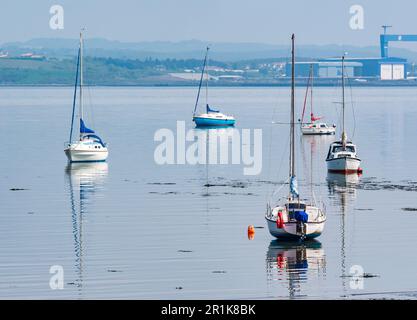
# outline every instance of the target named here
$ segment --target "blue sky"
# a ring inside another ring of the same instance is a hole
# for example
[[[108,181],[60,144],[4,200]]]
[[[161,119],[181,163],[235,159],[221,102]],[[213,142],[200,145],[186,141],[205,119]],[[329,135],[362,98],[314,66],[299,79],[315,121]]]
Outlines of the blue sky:
[[[417,13],[417,1],[413,0],[382,1],[372,0],[293,0],[289,1],[275,0],[121,0],[114,1],[82,0],[2,0],[0,14],[0,42],[19,41],[42,37],[56,37],[75,38],[81,26],[87,27],[87,37],[101,37],[114,40],[127,41],[144,41],[165,40],[176,41],[194,39],[209,41],[240,42],[259,42],[281,44],[287,44],[290,32],[296,32],[298,44],[341,44],[378,45],[378,36],[381,24],[393,24],[392,32],[403,33],[417,33],[417,25],[415,21]],[[62,5],[65,13],[64,30],[50,30],[49,25],[49,8],[56,3]],[[364,9],[364,30],[352,30],[349,26],[350,15],[349,11],[350,5],[361,4]]]

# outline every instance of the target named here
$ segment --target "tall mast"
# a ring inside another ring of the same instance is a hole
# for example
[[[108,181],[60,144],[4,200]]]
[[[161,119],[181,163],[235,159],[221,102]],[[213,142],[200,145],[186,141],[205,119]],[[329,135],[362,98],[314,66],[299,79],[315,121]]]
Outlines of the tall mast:
[[[206,65],[207,61],[208,51],[209,51],[209,47],[207,47],[206,50],[205,58],[204,59],[203,66],[200,79],[199,85],[198,92],[197,96],[193,113],[193,117],[194,117],[196,112],[199,100],[201,89],[205,72]]]
[[[310,117],[311,117],[311,121],[313,124],[313,64],[311,64],[310,67],[311,84],[310,95],[311,112]]]
[[[344,60],[345,58],[343,54],[342,59],[342,143],[344,148],[346,145],[346,138],[347,140],[345,129],[345,85],[344,66]]]
[[[207,47],[207,59],[206,64],[207,62],[206,71],[206,107],[208,104],[208,84],[209,80],[208,67],[208,59],[209,59],[208,55],[209,47]]]
[[[83,116],[83,97],[82,93],[83,81],[83,43],[82,30],[80,33],[80,117],[82,120]]]
[[[295,175],[295,121],[295,67],[295,51],[294,46],[295,36],[296,35],[292,34],[292,67],[291,90],[291,117],[290,122],[291,126],[290,139],[290,149],[291,147],[290,156],[290,177],[294,177]]]

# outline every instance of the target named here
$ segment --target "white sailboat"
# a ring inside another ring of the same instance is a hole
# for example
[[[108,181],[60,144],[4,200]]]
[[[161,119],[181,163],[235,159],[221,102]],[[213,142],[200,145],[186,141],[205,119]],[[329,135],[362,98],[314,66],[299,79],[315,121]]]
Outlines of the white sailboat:
[[[64,151],[67,157],[70,162],[90,162],[105,161],[108,156],[108,149],[106,145],[102,140],[95,132],[95,131],[87,127],[83,119],[83,41],[82,32],[80,32],[80,44],[78,53],[77,66],[72,113],[70,133],[69,141]],[[72,141],[74,127],[75,111],[77,96],[77,90],[78,78],[79,80],[79,137],[76,141]]]
[[[277,238],[294,238],[303,240],[307,238],[314,238],[320,235],[323,231],[326,219],[325,212],[314,204],[301,200],[298,190],[295,172],[295,87],[294,70],[295,60],[294,43],[295,37],[293,33],[292,38],[292,71],[291,92],[290,147],[289,176],[289,193],[285,203],[279,204],[273,207],[268,203],[266,215],[265,216],[268,226],[271,235]]]
[[[211,109],[211,108],[208,102],[208,88],[209,76],[207,70],[207,66],[209,47],[207,47],[202,70],[199,86],[198,92],[193,113],[193,117],[192,119],[195,123],[197,127],[221,127],[234,126],[235,122],[235,118],[232,116],[224,114],[217,110]],[[206,76],[206,112],[196,114],[198,104],[202,85],[203,81],[204,73]]]
[[[328,135],[335,134],[336,129],[335,125],[330,126],[323,122],[318,122],[324,117],[315,117],[313,110],[313,80],[314,76],[313,71],[313,66],[311,63],[310,68],[310,72],[309,79],[307,85],[302,115],[301,122],[301,130],[303,135]],[[310,123],[304,123],[304,118],[306,106],[307,98],[310,90]]]
[[[360,173],[363,171],[360,167],[361,160],[357,155],[357,148],[355,144],[348,140],[345,128],[345,92],[344,88],[345,86],[344,81],[345,77],[344,72],[344,55],[342,58],[342,131],[341,140],[333,142],[330,146],[326,160],[327,166],[329,172],[338,173],[349,174],[356,173]]]

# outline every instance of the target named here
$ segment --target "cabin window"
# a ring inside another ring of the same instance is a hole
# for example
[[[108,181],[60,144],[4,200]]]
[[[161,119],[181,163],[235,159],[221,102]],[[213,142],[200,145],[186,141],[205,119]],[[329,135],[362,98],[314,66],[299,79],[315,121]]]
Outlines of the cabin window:
[[[345,151],[354,153],[355,151],[355,147],[353,146],[349,146],[348,144],[344,150],[343,146],[336,146],[334,147],[332,152],[334,153],[341,152]]]
[[[288,204],[288,208],[291,212],[291,210],[304,210],[306,209],[306,205],[303,203],[290,203]]]
[[[327,126],[323,124],[319,127],[324,128]]]

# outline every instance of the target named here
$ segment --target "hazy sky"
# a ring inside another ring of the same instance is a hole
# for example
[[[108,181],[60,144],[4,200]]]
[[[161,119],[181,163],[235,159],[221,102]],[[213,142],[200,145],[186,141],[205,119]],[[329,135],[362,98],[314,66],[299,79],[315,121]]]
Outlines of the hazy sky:
[[[167,40],[174,41],[196,39],[211,41],[244,42],[260,42],[282,44],[287,44],[291,32],[296,32],[298,44],[341,44],[378,45],[378,37],[382,24],[393,24],[392,33],[417,33],[417,0],[348,0],[185,0],[8,0],[0,0],[0,42],[19,41],[42,37],[55,37],[76,38],[81,25],[87,27],[87,37],[101,37],[114,40],[127,41]],[[49,26],[50,15],[49,10],[53,4],[61,4],[64,9],[64,30],[51,30]],[[356,4],[362,5],[364,10],[364,30],[352,30],[349,26],[350,15],[349,8]]]

